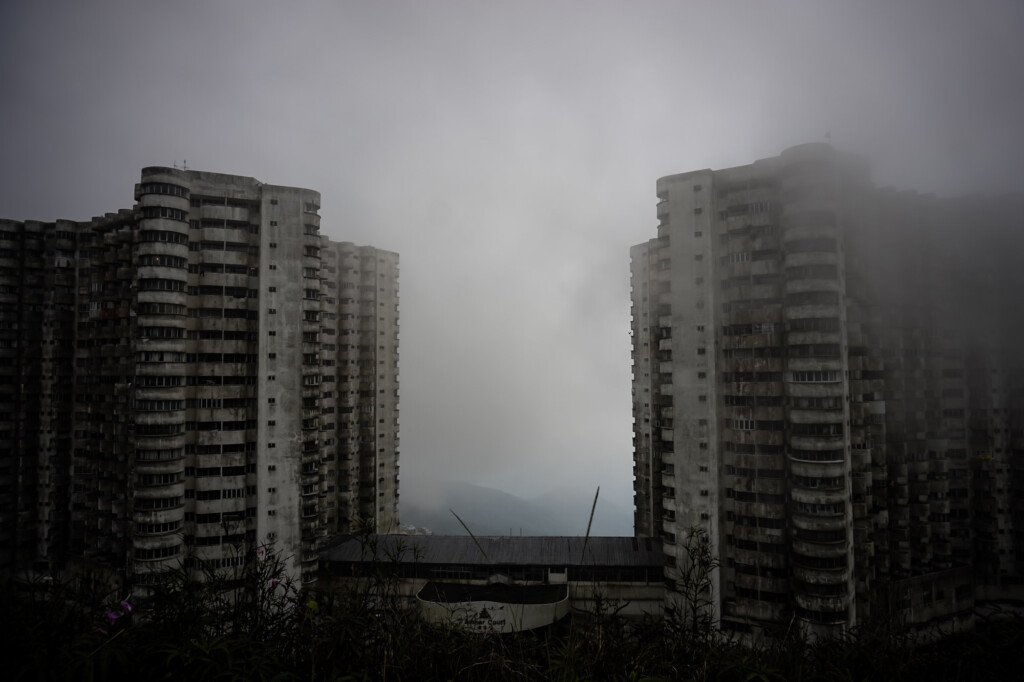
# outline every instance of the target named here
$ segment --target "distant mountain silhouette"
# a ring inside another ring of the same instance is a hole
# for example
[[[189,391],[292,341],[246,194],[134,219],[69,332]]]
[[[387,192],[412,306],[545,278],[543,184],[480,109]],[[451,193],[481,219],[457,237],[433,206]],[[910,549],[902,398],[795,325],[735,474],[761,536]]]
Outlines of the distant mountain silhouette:
[[[466,531],[449,510],[454,510],[475,535],[581,535],[586,533],[594,491],[567,489],[541,495],[531,500],[526,500],[500,490],[461,482],[444,482],[435,487],[429,496],[422,494],[412,499],[403,491],[400,514],[402,523],[428,528],[436,534],[465,535]],[[599,499],[591,532],[592,536],[632,535],[632,513]]]

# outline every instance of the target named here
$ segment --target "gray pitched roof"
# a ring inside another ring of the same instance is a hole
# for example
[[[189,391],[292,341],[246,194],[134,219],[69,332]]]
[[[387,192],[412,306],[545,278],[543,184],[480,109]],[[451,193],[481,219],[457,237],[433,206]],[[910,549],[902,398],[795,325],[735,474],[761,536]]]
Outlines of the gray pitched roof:
[[[349,563],[373,561],[395,561],[434,564],[532,566],[663,566],[662,540],[654,538],[610,537],[592,537],[586,540],[580,536],[499,536],[477,537],[445,535],[420,536],[398,535],[377,535],[368,540],[354,536],[340,536],[320,553],[323,561]]]

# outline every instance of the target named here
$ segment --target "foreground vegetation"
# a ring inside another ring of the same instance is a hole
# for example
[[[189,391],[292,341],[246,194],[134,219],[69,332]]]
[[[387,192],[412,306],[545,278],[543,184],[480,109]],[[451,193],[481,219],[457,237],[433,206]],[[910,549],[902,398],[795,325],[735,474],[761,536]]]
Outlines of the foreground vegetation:
[[[758,646],[743,646],[673,618],[653,618],[637,622],[616,617],[612,610],[567,619],[550,632],[507,636],[478,635],[425,623],[414,610],[400,608],[387,579],[369,579],[363,590],[301,592],[282,578],[278,559],[259,550],[248,564],[239,599],[227,599],[223,579],[212,573],[206,583],[188,582],[183,574],[174,576],[147,605],[146,616],[125,595],[95,595],[69,584],[6,585],[3,594],[3,640],[14,657],[3,667],[19,680],[337,680],[389,679],[396,680],[739,680],[1017,680],[1024,662],[1024,622],[1009,619],[980,623],[976,632],[953,635],[938,644],[915,648],[891,628],[865,627],[842,640],[811,643],[789,631]],[[377,593],[378,599],[367,599],[366,591]]]

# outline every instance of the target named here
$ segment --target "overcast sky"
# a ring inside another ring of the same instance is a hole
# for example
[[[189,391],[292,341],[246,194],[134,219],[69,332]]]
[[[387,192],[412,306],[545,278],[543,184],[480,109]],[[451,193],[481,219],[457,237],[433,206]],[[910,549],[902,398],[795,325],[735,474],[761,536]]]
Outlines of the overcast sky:
[[[632,508],[628,247],[655,236],[655,180],[670,173],[745,164],[798,143],[823,139],[870,156],[876,182],[946,194],[1020,189],[1024,154],[1024,5],[1020,2],[486,2],[32,1],[0,4],[0,218],[81,220],[131,205],[141,166],[187,162],[191,168],[253,176],[267,183],[310,187],[323,193],[322,226],[326,235],[401,253],[401,498],[413,500],[431,479],[465,480],[523,495],[572,486],[602,487],[602,497]]]

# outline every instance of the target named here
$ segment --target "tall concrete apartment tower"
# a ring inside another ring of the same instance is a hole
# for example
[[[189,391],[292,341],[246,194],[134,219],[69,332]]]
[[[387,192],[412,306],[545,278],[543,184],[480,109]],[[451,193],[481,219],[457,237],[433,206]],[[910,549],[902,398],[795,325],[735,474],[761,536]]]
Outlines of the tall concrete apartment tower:
[[[635,533],[665,538],[666,580],[681,584],[697,538],[704,539],[717,565],[709,574],[709,614],[722,629],[751,634],[793,620],[812,633],[832,634],[878,615],[920,624],[937,617],[970,618],[976,603],[1016,594],[1024,574],[1024,367],[1020,356],[1022,308],[1013,295],[1024,284],[1010,256],[1024,247],[1020,200],[946,199],[874,188],[863,162],[822,144],[801,146],[748,166],[667,176],[657,182],[658,237],[631,249]],[[682,599],[671,596],[667,607],[683,609]]]
[[[199,576],[205,568],[238,571],[257,546],[268,545],[280,553],[292,578],[305,583],[315,580],[320,540],[327,534],[352,531],[365,524],[384,532],[397,525],[398,254],[328,240],[320,234],[320,194],[310,190],[270,185],[245,177],[149,166],[135,189],[136,208],[84,223],[0,223],[0,238],[19,247],[1,252],[0,371],[14,372],[16,380],[5,382],[8,427],[0,444],[0,475],[8,476],[10,496],[2,509],[6,565],[19,565],[31,559],[54,567],[76,559],[111,570],[140,587],[183,562]]]

